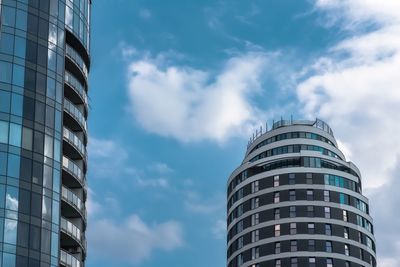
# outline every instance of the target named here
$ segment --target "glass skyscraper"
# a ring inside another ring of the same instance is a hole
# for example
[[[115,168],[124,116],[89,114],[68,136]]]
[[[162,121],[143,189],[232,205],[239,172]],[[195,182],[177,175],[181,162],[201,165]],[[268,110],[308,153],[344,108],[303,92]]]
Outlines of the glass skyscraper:
[[[362,195],[362,183],[360,171],[352,162],[346,161],[344,154],[340,151],[331,129],[325,122],[318,120],[312,121],[289,121],[281,120],[273,124],[272,129],[262,133],[257,133],[250,141],[242,164],[233,172],[228,181],[228,195],[227,218],[228,232],[227,267],[377,267],[373,221],[369,213],[368,199]]]
[[[87,160],[86,149],[87,137],[88,96],[89,44],[90,0],[0,0],[0,175],[0,266],[7,267],[84,266],[86,254],[86,212],[85,203],[87,196],[86,182]]]

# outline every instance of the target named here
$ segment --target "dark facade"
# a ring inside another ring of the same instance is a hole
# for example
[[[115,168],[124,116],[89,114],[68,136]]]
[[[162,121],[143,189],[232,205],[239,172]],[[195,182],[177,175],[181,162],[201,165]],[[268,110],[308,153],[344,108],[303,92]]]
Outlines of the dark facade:
[[[343,154],[338,148],[332,131],[326,123],[318,119],[314,121],[279,121],[273,124],[272,129],[253,138],[249,143],[243,162],[229,177],[228,184],[227,224],[228,228],[227,241],[227,267],[247,266],[254,267],[376,267],[375,240],[373,234],[372,219],[369,214],[368,200],[362,195],[361,176],[359,171],[353,163],[347,162]]]
[[[86,254],[86,185],[87,157],[86,153],[87,135],[88,98],[89,40],[90,0],[0,0],[0,181],[0,266],[7,267],[84,266]]]

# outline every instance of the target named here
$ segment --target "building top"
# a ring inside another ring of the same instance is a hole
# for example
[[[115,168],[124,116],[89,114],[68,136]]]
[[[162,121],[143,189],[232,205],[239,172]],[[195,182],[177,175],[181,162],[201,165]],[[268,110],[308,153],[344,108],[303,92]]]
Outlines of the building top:
[[[317,118],[314,120],[295,120],[291,119],[289,120],[285,120],[281,118],[279,121],[273,121],[272,126],[270,129],[266,123],[265,130],[263,130],[262,126],[253,133],[248,142],[247,147],[248,148],[259,138],[265,134],[276,129],[289,126],[301,125],[314,127],[322,130],[326,132],[333,137],[334,137],[333,131],[327,123]]]

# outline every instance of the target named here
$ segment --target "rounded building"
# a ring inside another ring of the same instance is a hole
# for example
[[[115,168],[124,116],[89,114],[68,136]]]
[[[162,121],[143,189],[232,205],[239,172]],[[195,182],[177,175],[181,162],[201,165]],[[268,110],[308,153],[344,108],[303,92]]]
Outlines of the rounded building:
[[[87,158],[86,149],[87,140],[88,92],[90,7],[92,0],[0,0],[0,266],[7,267],[83,267],[86,256],[86,211],[85,204],[87,196],[86,185]]]
[[[373,233],[372,219],[369,213],[368,199],[362,195],[362,184],[360,171],[353,163],[346,161],[345,157],[338,147],[331,128],[323,121],[317,119],[313,121],[289,121],[281,120],[273,124],[272,129],[256,136],[249,143],[243,162],[230,176],[227,185],[227,267],[376,267],[375,239]]]

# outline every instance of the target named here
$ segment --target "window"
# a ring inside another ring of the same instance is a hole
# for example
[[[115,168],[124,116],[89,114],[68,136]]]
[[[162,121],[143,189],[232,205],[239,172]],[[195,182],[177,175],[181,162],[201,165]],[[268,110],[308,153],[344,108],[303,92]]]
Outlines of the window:
[[[252,193],[258,192],[259,190],[259,181],[257,180],[258,181],[254,181],[252,184]]]
[[[296,207],[294,206],[290,206],[289,209],[289,214],[291,218],[297,217],[296,216]]]
[[[275,237],[280,236],[280,225],[278,224],[279,225],[275,225]]]
[[[329,202],[330,200],[330,192],[326,190],[324,190],[324,201]]]
[[[256,248],[252,248],[252,260],[259,258],[259,247],[254,247]]]
[[[344,227],[344,238],[348,239],[349,237],[349,229],[346,227]]]
[[[314,206],[307,206],[307,216],[310,217],[314,217]]]
[[[243,188],[240,188],[237,193],[237,199],[239,199],[243,198]]]
[[[240,254],[237,256],[237,265],[240,266],[243,264],[243,256],[244,255]]]
[[[32,150],[33,136],[32,130],[28,128],[24,127],[23,126],[22,133],[22,147],[27,150]]]
[[[326,252],[327,252],[331,253],[332,251],[332,242],[330,241],[326,241]]]
[[[281,253],[281,243],[279,242],[275,242],[275,254],[277,254]]]
[[[276,187],[280,185],[279,176],[280,175],[276,175],[275,177],[274,175],[274,187]]]
[[[331,235],[332,233],[331,225],[329,224],[325,224],[325,235]]]
[[[315,251],[315,240],[308,240],[308,250],[312,252]]]
[[[11,123],[10,122],[9,140],[9,144],[14,146],[21,147],[22,128],[21,125],[12,123]]]
[[[257,198],[253,198],[251,201],[252,210],[253,209],[258,208],[259,206],[259,197],[255,197]]]
[[[282,260],[279,259],[275,260],[275,267],[281,267],[281,261]]]
[[[7,62],[1,61],[0,62],[0,82],[9,83],[11,83],[12,65],[12,64]]]
[[[313,223],[308,223],[308,233],[310,234],[314,234],[315,232],[315,224]]]
[[[349,245],[347,244],[344,245],[345,255],[348,256],[349,256]]]
[[[347,222],[348,220],[348,214],[346,210],[343,210],[343,221]]]
[[[238,206],[237,209],[237,217],[240,217],[243,213],[243,205],[242,204]]]
[[[280,208],[275,208],[274,211],[274,216],[275,220],[281,219],[280,218]]]
[[[296,258],[291,258],[291,267],[298,267],[298,259]]]
[[[252,226],[259,224],[259,213],[256,213],[252,215]]]
[[[279,192],[275,192],[274,195],[274,203],[279,203],[280,199],[280,193]]]
[[[7,175],[13,177],[18,178],[20,173],[20,161],[21,157],[13,154],[8,154],[8,162]]]
[[[312,201],[314,198],[314,194],[313,190],[307,190],[307,200]]]
[[[291,173],[290,175],[289,173],[289,185],[294,185],[295,183],[295,174]]]
[[[297,233],[297,224],[295,223],[290,223],[290,234],[293,235]]]
[[[238,238],[237,245],[237,249],[241,249],[243,246],[243,236],[242,236]]]
[[[10,107],[10,94],[11,93],[0,90],[0,112],[9,113]],[[3,132],[1,131],[0,131],[1,134]]]
[[[53,138],[47,135],[45,135],[44,154],[46,157],[53,158]]]
[[[291,240],[290,243],[290,251],[292,252],[296,252],[297,250],[297,241],[295,240]]]
[[[296,194],[295,190],[290,190],[289,193],[289,200],[291,201],[295,201],[296,199]]]
[[[309,262],[308,260],[309,263],[309,267],[315,267],[316,265],[316,258],[313,257],[309,258]]]
[[[330,207],[324,207],[325,218],[331,218],[331,212]]]
[[[241,233],[239,232],[243,231],[243,221],[240,221],[238,222],[236,228],[237,226],[237,233]]]
[[[312,173],[307,173],[306,176],[306,180],[307,184],[313,184],[313,180]]]
[[[252,239],[252,243],[259,241],[259,230],[252,231],[252,235],[251,233]]]
[[[326,259],[326,266],[329,267],[333,267],[333,259]]]

